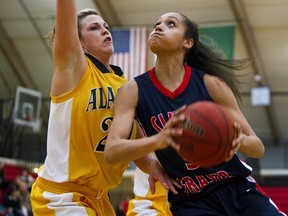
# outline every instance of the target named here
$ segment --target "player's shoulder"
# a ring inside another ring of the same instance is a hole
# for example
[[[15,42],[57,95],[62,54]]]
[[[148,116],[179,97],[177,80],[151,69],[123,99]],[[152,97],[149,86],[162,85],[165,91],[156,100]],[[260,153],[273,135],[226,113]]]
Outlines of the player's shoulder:
[[[205,74],[204,81],[206,87],[209,93],[209,94],[213,100],[214,101],[221,104],[225,104],[230,101],[234,101],[236,100],[234,95],[231,89],[227,84],[225,81],[218,77],[213,75]]]
[[[130,90],[128,89],[132,90],[136,88],[137,88],[137,84],[135,80],[133,79],[128,81],[119,89],[123,89]]]
[[[230,89],[228,85],[225,82],[225,81],[220,78],[216,76],[205,73],[204,78],[204,82],[206,86],[206,88],[210,91],[216,91],[218,88],[218,91],[224,90],[223,91]]]
[[[136,82],[133,78],[133,80],[128,81],[120,87],[118,94],[119,95],[123,95],[123,94],[127,96],[131,95],[132,93],[134,96],[135,92],[137,95],[138,91],[138,87]]]

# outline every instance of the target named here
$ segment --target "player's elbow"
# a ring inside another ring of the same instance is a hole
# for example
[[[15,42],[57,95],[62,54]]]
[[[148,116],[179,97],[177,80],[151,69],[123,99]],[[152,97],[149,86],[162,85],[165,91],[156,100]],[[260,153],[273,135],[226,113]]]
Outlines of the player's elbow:
[[[104,153],[104,159],[106,163],[111,164],[117,163],[117,161],[116,161],[114,156],[113,158],[113,154],[110,154],[109,151],[105,150]]]
[[[248,154],[246,155],[249,156],[256,159],[260,159],[264,156],[265,152],[265,148],[264,145],[258,145],[257,147],[255,146],[254,148],[250,149]]]
[[[257,159],[259,159],[263,157],[265,153],[265,149],[264,145],[261,145],[261,147],[259,147],[259,149],[257,153],[258,153],[256,156]]]
[[[106,163],[110,164],[114,164],[115,163],[113,159],[114,158],[109,155],[110,154],[104,153],[104,159]]]
[[[265,153],[265,147],[261,140],[259,139],[261,138],[258,138],[258,142],[257,149],[256,153],[255,158],[259,159],[263,157]]]
[[[117,162],[115,158],[115,156],[112,149],[111,150],[111,146],[107,140],[104,151],[104,159],[106,163],[113,164]]]

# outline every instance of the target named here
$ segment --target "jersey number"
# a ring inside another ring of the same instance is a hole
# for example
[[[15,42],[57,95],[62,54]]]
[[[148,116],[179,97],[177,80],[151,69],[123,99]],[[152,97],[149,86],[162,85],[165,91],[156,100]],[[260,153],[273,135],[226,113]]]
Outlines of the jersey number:
[[[100,126],[102,131],[106,133],[106,135],[101,139],[100,140],[98,143],[95,148],[95,152],[104,152],[106,142],[107,138],[107,134],[109,127],[111,124],[113,118],[112,117],[108,117],[106,118],[101,122]]]

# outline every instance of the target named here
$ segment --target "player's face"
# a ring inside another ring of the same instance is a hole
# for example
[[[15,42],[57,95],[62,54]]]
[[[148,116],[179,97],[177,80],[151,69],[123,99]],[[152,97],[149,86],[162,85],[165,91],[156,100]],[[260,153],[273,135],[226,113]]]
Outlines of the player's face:
[[[81,36],[82,34],[81,43],[83,48],[85,52],[91,53],[96,55],[97,57],[97,54],[103,54],[112,55],[114,51],[113,43],[111,34],[109,31],[109,27],[107,23],[99,16],[95,15],[90,15],[86,17],[81,21]]]
[[[156,54],[158,54],[162,52],[175,52],[179,51],[181,52],[185,52],[185,41],[184,37],[185,31],[185,26],[181,15],[180,14],[171,12],[172,13],[167,13],[161,16],[154,26],[154,30],[151,33],[148,40],[151,51],[155,53]]]

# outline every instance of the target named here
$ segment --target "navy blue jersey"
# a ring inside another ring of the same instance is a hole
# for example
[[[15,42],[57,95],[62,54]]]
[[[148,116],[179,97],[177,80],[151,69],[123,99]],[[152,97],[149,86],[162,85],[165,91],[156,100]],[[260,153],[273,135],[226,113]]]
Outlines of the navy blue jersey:
[[[173,92],[171,92],[162,85],[156,77],[153,69],[139,76],[135,77],[136,82],[138,86],[138,101],[136,113],[148,136],[154,135],[162,130],[169,118],[173,115],[174,111],[181,107],[183,105],[188,105],[197,101],[201,101],[205,100],[212,101],[212,99],[208,92],[204,83],[204,72],[196,68],[185,66],[185,76],[180,86]],[[183,190],[179,191],[179,194],[176,196],[169,192],[169,202],[185,200],[189,197],[201,196],[221,185],[239,178],[248,177],[251,173],[251,168],[240,161],[236,154],[234,156],[231,161],[212,168],[201,168],[187,163],[180,158],[175,150],[170,147],[162,150],[158,150],[155,152],[160,162],[168,174],[179,181],[183,186]]]

